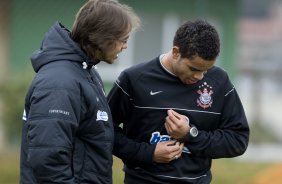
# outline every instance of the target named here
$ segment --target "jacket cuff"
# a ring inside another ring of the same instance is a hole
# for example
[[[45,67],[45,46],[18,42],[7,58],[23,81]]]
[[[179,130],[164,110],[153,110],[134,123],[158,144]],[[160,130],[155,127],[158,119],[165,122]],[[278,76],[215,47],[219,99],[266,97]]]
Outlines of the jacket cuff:
[[[156,144],[151,144],[153,145],[149,145],[147,149],[146,151],[145,149],[145,153],[147,154],[144,154],[143,161],[145,164],[152,164],[153,162],[153,156],[156,146]]]
[[[190,142],[197,137],[193,137],[190,135],[190,131],[191,127],[197,127],[192,124],[190,124],[190,127],[188,131],[184,137],[178,140],[181,142],[185,143],[186,142]]]

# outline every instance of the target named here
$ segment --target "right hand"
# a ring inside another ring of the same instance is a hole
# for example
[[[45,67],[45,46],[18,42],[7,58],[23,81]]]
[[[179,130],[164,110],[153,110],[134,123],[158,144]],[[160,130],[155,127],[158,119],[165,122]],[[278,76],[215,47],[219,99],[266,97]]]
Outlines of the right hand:
[[[170,110],[167,111],[168,115],[165,120],[165,127],[168,134],[172,137],[179,140],[180,139],[186,136],[186,135],[190,128],[189,124],[189,120],[188,117],[185,116],[178,113],[177,112],[170,109]]]
[[[153,156],[153,161],[157,163],[169,163],[169,162],[178,158],[181,157],[182,152],[184,145],[183,143],[178,142],[174,140],[172,141],[166,141],[157,143]]]

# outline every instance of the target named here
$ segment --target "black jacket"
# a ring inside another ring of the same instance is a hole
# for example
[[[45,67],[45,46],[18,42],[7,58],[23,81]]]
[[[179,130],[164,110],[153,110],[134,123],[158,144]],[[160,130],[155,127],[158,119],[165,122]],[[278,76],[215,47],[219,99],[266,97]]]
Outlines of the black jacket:
[[[211,182],[211,161],[213,158],[234,157],[243,154],[247,148],[249,137],[249,129],[246,117],[238,95],[234,87],[230,81],[225,71],[215,66],[207,72],[203,79],[195,84],[189,85],[183,84],[178,78],[167,71],[160,63],[159,58],[156,58],[151,61],[134,66],[122,72],[108,96],[109,105],[112,111],[113,119],[115,126],[115,137],[114,154],[122,159],[126,165],[125,170],[126,175],[130,175],[142,179],[143,183],[160,183],[164,184],[177,183],[197,183],[206,184]],[[153,163],[152,158],[156,143],[172,139],[166,131],[164,124],[168,109],[172,109],[181,114],[185,115],[190,119],[190,123],[198,128],[200,134],[195,138],[188,138],[185,142],[185,148],[180,158],[167,164],[161,164]],[[123,123],[122,129],[119,125]]]
[[[81,49],[70,37],[70,32],[59,23],[56,23],[46,34],[40,49],[33,53],[31,60],[34,69],[37,74],[34,79],[27,94],[25,104],[25,111],[23,117],[22,136],[20,182],[22,184],[32,184],[55,183],[64,184],[81,183],[112,184],[112,157],[113,133],[112,120],[110,112],[104,92],[102,82],[97,72],[90,66],[96,64],[91,61]],[[89,65],[87,68],[83,69],[83,62]]]

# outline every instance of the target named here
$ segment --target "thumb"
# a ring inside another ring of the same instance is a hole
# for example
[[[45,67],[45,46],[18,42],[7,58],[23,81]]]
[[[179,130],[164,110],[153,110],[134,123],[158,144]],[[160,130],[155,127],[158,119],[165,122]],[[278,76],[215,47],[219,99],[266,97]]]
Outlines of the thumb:
[[[169,116],[173,116],[177,118],[178,119],[182,118],[181,117],[181,114],[180,114],[175,111],[171,109],[169,111],[168,109],[168,114]]]

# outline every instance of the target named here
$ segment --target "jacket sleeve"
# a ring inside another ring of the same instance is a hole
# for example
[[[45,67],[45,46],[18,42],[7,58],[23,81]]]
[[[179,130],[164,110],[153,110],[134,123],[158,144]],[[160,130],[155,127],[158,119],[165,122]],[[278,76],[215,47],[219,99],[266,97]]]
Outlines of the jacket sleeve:
[[[152,164],[152,158],[153,154],[156,145],[151,145],[147,143],[143,142],[141,143],[127,137],[126,133],[127,129],[127,123],[131,117],[133,110],[133,100],[131,97],[131,91],[129,83],[126,76],[126,72],[122,72],[118,79],[114,84],[108,96],[108,102],[112,113],[114,125],[115,137],[113,153],[116,156],[120,158],[127,163],[131,162],[137,164]]]
[[[27,124],[28,160],[35,176],[36,180],[40,183],[57,183],[66,184],[75,183],[72,171],[72,158],[73,144],[76,130],[78,126],[78,122],[80,102],[80,95],[72,93],[74,91],[63,89],[36,89],[30,98],[30,109],[28,115]]]
[[[224,103],[219,124],[219,126],[214,131],[209,131],[199,130],[199,135],[195,138],[190,138],[187,145],[193,154],[200,157],[219,158],[225,158],[238,156],[243,154],[246,150],[248,145],[249,137],[249,128],[245,113],[239,97],[234,87],[228,79],[225,84],[226,88],[224,96]]]

